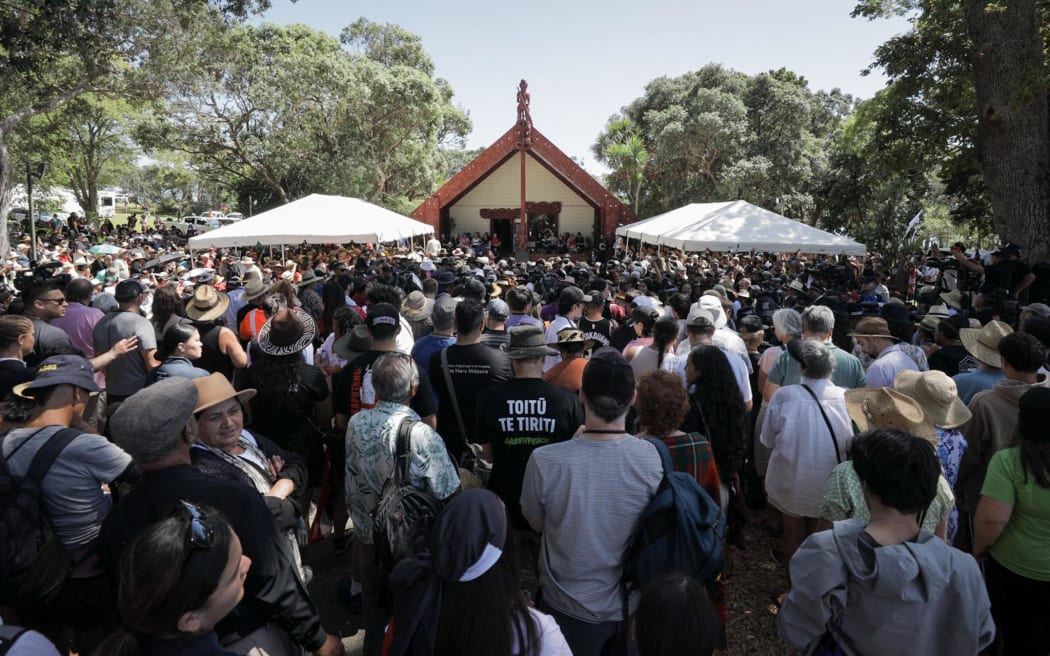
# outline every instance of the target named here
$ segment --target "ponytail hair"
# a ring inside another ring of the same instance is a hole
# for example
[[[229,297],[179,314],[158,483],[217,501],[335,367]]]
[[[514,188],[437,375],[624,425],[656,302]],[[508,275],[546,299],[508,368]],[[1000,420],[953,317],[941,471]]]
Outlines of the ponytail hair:
[[[672,344],[677,337],[679,328],[677,321],[669,317],[663,317],[654,324],[653,331],[653,345],[658,354],[657,368],[661,367],[668,346]]]

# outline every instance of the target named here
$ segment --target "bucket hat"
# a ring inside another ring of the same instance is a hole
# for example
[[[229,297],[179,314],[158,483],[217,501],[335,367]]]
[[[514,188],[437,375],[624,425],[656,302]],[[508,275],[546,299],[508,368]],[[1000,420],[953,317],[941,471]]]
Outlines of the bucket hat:
[[[943,428],[955,428],[964,424],[971,418],[971,412],[958,396],[956,383],[945,372],[934,370],[923,372],[905,370],[898,373],[894,380],[894,389],[916,401],[924,410],[935,426]]]
[[[99,392],[100,388],[95,382],[91,365],[84,357],[77,355],[55,355],[43,360],[37,369],[36,378],[30,382],[19,384],[13,388],[14,393],[19,396],[31,398],[26,392],[37,389],[58,385],[67,384],[93,392]]]
[[[533,325],[524,325],[511,328],[509,332],[510,340],[508,344],[501,345],[501,350],[511,359],[529,358],[553,355],[559,355],[559,352],[546,344],[543,329]]]
[[[557,332],[558,339],[554,342],[548,342],[548,345],[554,347],[565,344],[584,344],[584,350],[593,350],[597,344],[597,340],[585,338],[583,331],[577,328],[568,327]]]
[[[877,317],[868,317],[862,319],[858,322],[854,332],[848,334],[852,337],[876,337],[897,340],[891,333],[887,322],[885,319]]]

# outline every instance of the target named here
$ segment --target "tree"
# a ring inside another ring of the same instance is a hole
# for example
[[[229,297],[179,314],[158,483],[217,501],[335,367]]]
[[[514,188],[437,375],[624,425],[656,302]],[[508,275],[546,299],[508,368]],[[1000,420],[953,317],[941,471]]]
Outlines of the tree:
[[[605,177],[605,185],[631,204],[636,215],[639,210],[643,185],[645,181],[645,169],[650,157],[642,135],[636,126],[628,118],[614,117],[599,136],[592,149],[597,160],[612,169],[611,173]]]
[[[7,0],[0,5],[0,89],[5,90],[0,97],[0,251],[7,251],[6,218],[10,203],[13,175],[11,158],[7,146],[8,138],[32,117],[54,111],[88,91],[104,94],[136,95],[157,87],[193,43],[192,36],[183,35],[178,28],[208,16],[214,22],[241,18],[254,9],[268,7],[268,0],[216,0],[214,5],[201,0]]]

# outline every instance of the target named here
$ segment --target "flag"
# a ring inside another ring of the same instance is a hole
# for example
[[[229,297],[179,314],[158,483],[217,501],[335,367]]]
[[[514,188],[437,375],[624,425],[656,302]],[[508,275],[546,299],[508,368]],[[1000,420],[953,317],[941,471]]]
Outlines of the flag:
[[[904,236],[905,240],[908,240],[921,221],[924,212],[925,211],[921,210],[908,222]]]

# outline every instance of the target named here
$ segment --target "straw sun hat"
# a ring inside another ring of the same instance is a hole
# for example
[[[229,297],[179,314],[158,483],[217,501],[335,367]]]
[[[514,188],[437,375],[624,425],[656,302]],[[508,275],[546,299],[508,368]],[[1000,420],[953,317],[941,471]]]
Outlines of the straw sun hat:
[[[243,403],[256,396],[256,389],[245,389],[238,392],[223,374],[217,372],[202,378],[194,379],[193,384],[197,388],[198,396],[197,402],[193,412],[197,413],[233,398],[237,399]]]
[[[936,445],[937,438],[934,426],[922,407],[913,399],[893,389],[892,388],[860,388],[847,391],[845,397],[848,414],[861,432],[877,428],[892,428],[901,430],[926,440]]]
[[[942,371],[933,370],[924,372],[906,370],[898,373],[894,381],[894,389],[916,401],[922,408],[935,426],[948,429],[960,427],[970,419],[971,412],[958,396],[956,382]]]
[[[1002,338],[1012,333],[1012,329],[1008,324],[994,320],[980,328],[964,328],[959,331],[961,340],[967,352],[982,362],[997,368],[1002,368],[1002,358],[999,352],[999,343]]]

